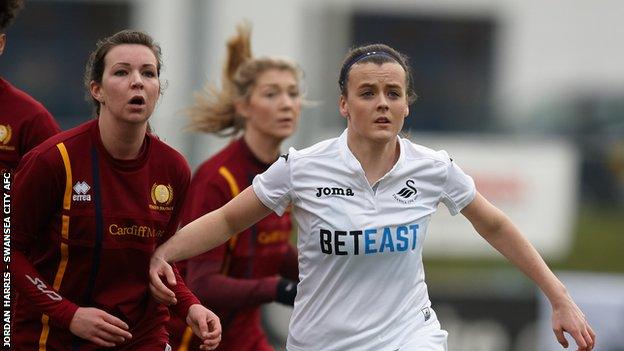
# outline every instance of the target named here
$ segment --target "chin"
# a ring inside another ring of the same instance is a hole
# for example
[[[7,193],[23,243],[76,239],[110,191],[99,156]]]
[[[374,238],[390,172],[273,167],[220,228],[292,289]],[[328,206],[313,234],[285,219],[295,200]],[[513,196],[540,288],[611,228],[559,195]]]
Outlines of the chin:
[[[393,131],[387,130],[380,130],[372,132],[368,136],[368,137],[371,141],[380,142],[387,142],[393,140],[397,135],[398,134]]]
[[[272,135],[274,138],[283,140],[291,136],[294,132],[295,131],[294,128],[287,128],[289,129],[284,129],[275,131]]]
[[[149,115],[147,114],[144,115],[142,114],[138,115],[131,115],[124,118],[124,121],[130,124],[141,124],[146,123],[149,119]]]

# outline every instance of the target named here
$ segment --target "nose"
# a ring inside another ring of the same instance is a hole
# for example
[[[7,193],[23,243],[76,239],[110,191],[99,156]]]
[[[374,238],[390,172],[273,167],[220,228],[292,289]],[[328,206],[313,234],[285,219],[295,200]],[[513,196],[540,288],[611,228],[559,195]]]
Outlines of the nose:
[[[131,88],[135,89],[136,88],[143,88],[144,85],[143,84],[142,78],[140,72],[135,72],[132,74],[131,83]]]
[[[294,99],[296,99],[292,97],[287,93],[283,93],[282,96],[280,106],[281,109],[292,109],[294,106]]]
[[[389,105],[387,99],[387,97],[383,94],[379,94],[379,99],[377,105],[377,109],[381,111],[388,111],[389,109]]]

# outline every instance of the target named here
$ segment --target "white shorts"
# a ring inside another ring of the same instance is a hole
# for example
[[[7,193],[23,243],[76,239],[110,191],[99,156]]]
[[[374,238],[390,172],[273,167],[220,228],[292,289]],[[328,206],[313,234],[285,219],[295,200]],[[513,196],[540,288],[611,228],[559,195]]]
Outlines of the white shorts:
[[[421,328],[414,334],[410,341],[399,348],[398,351],[447,351],[447,340],[448,334],[445,330],[441,329],[441,326],[433,309],[429,309],[431,315]]]

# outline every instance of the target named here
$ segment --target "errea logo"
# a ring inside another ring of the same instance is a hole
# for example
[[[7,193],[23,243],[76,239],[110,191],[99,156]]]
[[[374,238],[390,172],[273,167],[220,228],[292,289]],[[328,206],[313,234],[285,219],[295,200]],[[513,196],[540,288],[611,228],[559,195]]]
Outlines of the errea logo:
[[[90,187],[85,181],[78,181],[73,187],[74,193],[71,200],[75,201],[86,202],[91,201],[91,195],[89,194],[88,193],[91,188]]]

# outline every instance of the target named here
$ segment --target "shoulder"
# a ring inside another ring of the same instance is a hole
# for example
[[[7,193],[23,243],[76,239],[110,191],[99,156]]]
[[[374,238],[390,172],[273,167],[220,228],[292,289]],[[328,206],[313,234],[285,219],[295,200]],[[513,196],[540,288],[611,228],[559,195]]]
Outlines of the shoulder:
[[[91,139],[89,131],[93,121],[89,121],[69,130],[54,135],[43,142],[26,153],[20,163],[20,167],[24,164],[39,165],[36,167],[43,167],[50,170],[65,170],[64,160],[68,158],[71,160],[78,153],[83,153],[85,149],[88,149]]]
[[[291,160],[314,159],[322,159],[330,157],[334,157],[341,152],[340,151],[339,138],[333,138],[324,140],[306,148],[299,150],[294,149],[296,148],[290,148],[288,154],[285,155],[287,161]]]
[[[83,147],[86,140],[90,141],[90,127],[97,121],[93,120],[84,123],[78,126],[54,135],[34,148],[30,151],[42,155],[53,153],[56,154],[58,151],[57,145],[63,143],[66,147],[70,146]]]
[[[200,164],[195,171],[193,177],[194,180],[211,183],[214,182],[223,183],[223,177],[220,172],[221,167],[225,167],[232,175],[237,176],[241,168],[246,161],[241,157],[237,151],[239,149],[236,142],[232,142],[221,150]]]
[[[24,118],[31,119],[39,119],[43,118],[47,119],[51,119],[51,116],[47,109],[38,101],[28,94],[4,80],[2,80],[2,87],[7,100],[11,102],[10,106],[16,113]]]
[[[405,158],[407,161],[422,160],[424,161],[429,160],[434,164],[445,165],[447,166],[451,164],[452,161],[448,154],[445,150],[435,150],[430,148],[413,142],[409,140],[404,138],[400,138],[401,146],[405,153]]]
[[[164,167],[174,167],[174,169],[184,170],[184,173],[188,173],[190,177],[190,167],[186,159],[182,154],[172,147],[161,140],[155,135],[148,133],[146,137],[150,138],[151,148],[151,162],[161,165]]]

